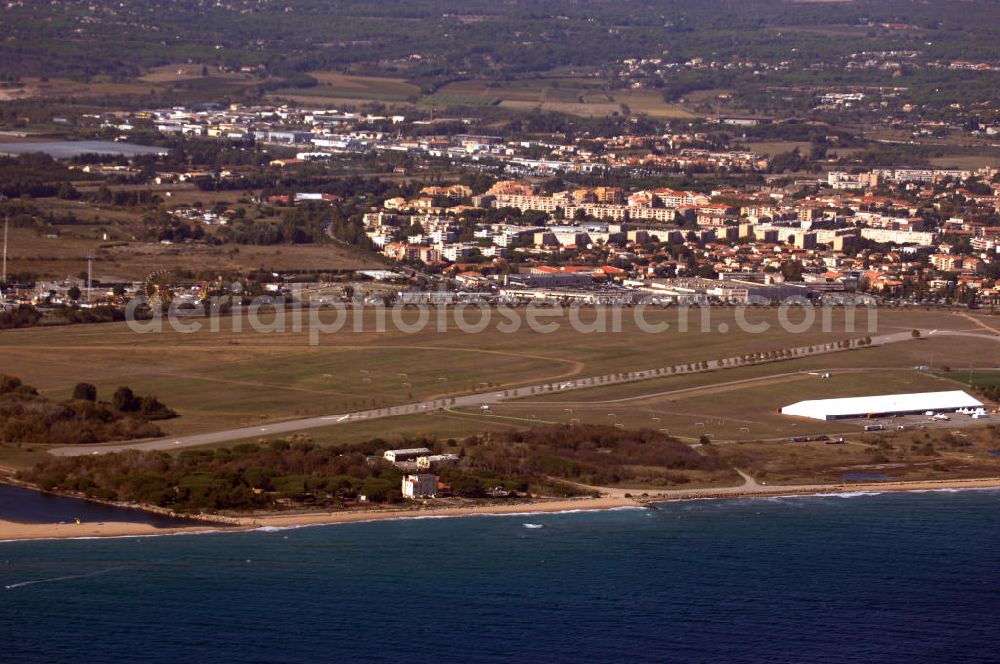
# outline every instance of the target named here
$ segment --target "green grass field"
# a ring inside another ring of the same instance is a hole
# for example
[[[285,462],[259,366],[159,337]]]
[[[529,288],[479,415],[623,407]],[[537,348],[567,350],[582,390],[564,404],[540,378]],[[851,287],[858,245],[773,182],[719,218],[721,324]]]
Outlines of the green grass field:
[[[419,102],[419,105],[439,108],[448,107],[484,107],[497,105],[501,103],[501,98],[496,97],[469,95],[447,94],[435,94],[422,97]]]
[[[970,364],[970,368],[966,370],[953,370],[945,372],[936,372],[936,375],[974,387],[987,387],[995,385],[1000,385],[1000,370],[992,370],[973,369]]]
[[[940,157],[932,157],[929,161],[934,167],[943,168],[951,168],[975,170],[986,167],[990,167],[995,168],[1000,167],[1000,155],[998,155],[996,150],[985,150],[977,154],[952,154]]]
[[[620,331],[586,334],[572,330],[566,311],[545,322],[558,321],[560,329],[548,334],[524,328],[512,334],[497,328],[500,317],[478,335],[458,331],[452,323],[439,333],[435,319],[426,330],[408,335],[389,325],[386,332],[376,332],[374,312],[362,314],[360,331],[353,331],[353,319],[338,333],[319,337],[319,346],[309,345],[308,329],[264,334],[232,330],[229,319],[220,320],[220,331],[183,334],[166,327],[162,333],[137,334],[121,323],[8,330],[0,333],[0,371],[19,377],[53,399],[68,399],[76,382],[93,382],[105,400],[122,384],[141,394],[154,394],[181,416],[161,423],[168,435],[199,433],[309,416],[326,415],[429,399],[680,364],[839,340],[867,333],[863,316],[856,333],[811,331],[794,335],[775,328],[763,335],[739,332],[730,309],[713,309],[710,330],[725,322],[733,332],[702,331],[693,317],[688,331],[653,335],[639,329],[626,309]],[[486,431],[527,427],[537,423],[578,421],[666,429],[672,434],[695,438],[704,433],[723,439],[743,439],[830,432],[830,424],[786,418],[773,411],[799,399],[955,388],[959,383],[912,368],[918,365],[979,366],[989,355],[986,341],[932,338],[758,365],[552,394],[540,394],[493,406],[487,417],[477,409],[384,419],[309,431],[309,435],[324,443],[348,443],[378,436],[399,439],[421,434],[456,438]],[[917,326],[983,332],[977,320],[946,312],[886,310],[878,314],[878,333],[905,331]],[[0,465],[24,465],[44,450],[0,445]],[[647,310],[646,320],[679,326],[677,310]],[[833,372],[831,380],[779,374],[820,369]],[[776,311],[763,308],[749,313],[750,320],[776,323]],[[594,310],[582,310],[580,320],[591,323]],[[767,382],[725,385],[734,381],[762,378]],[[410,311],[403,320],[412,324],[417,313]],[[834,317],[832,330],[841,329],[842,321]]]
[[[405,106],[415,99],[420,106],[441,108],[498,106],[520,110],[539,110],[564,113],[586,117],[601,117],[624,112],[647,115],[656,118],[691,118],[697,116],[683,106],[665,102],[658,91],[642,89],[609,89],[602,80],[584,77],[553,75],[503,81],[493,81],[478,79],[449,83],[430,95],[421,96],[419,87],[399,78],[359,76],[333,72],[310,72],[320,83],[312,88],[286,88],[270,93],[271,97],[291,100],[306,104],[313,103],[342,104],[374,102]]]
[[[309,74],[320,83],[312,88],[299,88],[280,90],[275,94],[287,94],[310,97],[327,97],[359,100],[360,101],[402,101],[420,94],[420,90],[417,86],[398,78],[347,75],[337,72],[316,71]]]
[[[388,318],[386,332],[378,333],[373,311],[365,312],[361,332],[352,331],[353,320],[336,334],[319,336],[319,346],[310,346],[307,331],[258,334],[247,329],[234,333],[227,318],[221,321],[220,332],[179,333],[166,326],[162,333],[136,334],[123,324],[11,330],[0,335],[4,372],[18,376],[54,398],[66,398],[76,381],[94,382],[104,393],[126,383],[139,391],[155,393],[184,416],[168,424],[172,433],[219,429],[251,419],[261,421],[392,404],[483,389],[483,385],[514,386],[706,360],[865,335],[863,317],[855,334],[815,330],[793,335],[776,328],[762,335],[739,331],[729,309],[712,310],[711,331],[724,322],[732,332],[702,331],[693,317],[688,332],[670,331],[657,335],[641,331],[627,310],[623,312],[621,331],[585,334],[572,330],[567,311],[545,321],[560,324],[556,333],[542,333],[526,328],[509,334],[496,327],[505,320],[496,314],[488,328],[476,334],[460,332],[451,321],[447,331],[438,333],[436,319],[422,332],[409,334],[396,330]],[[910,366],[925,364],[960,366],[984,358],[976,343],[955,344],[943,339],[924,339],[880,349],[860,350],[751,368],[746,371],[783,372],[806,366]],[[952,314],[885,310],[878,317],[878,332],[906,330],[918,323],[939,328],[977,329],[974,323]],[[670,310],[646,311],[649,322],[669,322],[678,330],[678,312]],[[657,391],[656,381],[607,388],[626,395],[633,389]],[[774,310],[759,310],[747,315],[751,320],[777,322]],[[579,319],[589,323],[594,310],[583,310]],[[414,323],[417,313],[407,311],[403,322]],[[728,380],[729,372],[717,372],[720,381]],[[843,323],[834,318],[832,328],[837,331]],[[573,398],[586,399],[585,391]]]
[[[609,90],[601,81],[589,78],[552,76],[521,79],[506,81],[465,80],[443,86],[435,95],[423,99],[421,103],[433,102],[435,106],[454,98],[457,104],[470,106],[499,104],[503,107],[522,110],[538,109],[589,117],[599,117],[623,112],[625,106],[631,114],[643,114],[658,118],[686,118],[695,116],[679,105],[666,103],[656,90],[626,89]]]
[[[863,428],[855,423],[815,421],[781,415],[776,410],[799,400],[955,389],[953,381],[910,369],[882,369],[833,371],[829,380],[808,373],[780,375],[797,370],[794,366],[805,361],[790,361],[688,376],[678,376],[633,384],[618,390],[613,387],[532,398],[491,406],[490,416],[480,415],[484,419],[510,417],[562,422],[576,421],[593,424],[621,424],[628,428],[645,427],[667,430],[671,434],[695,440],[704,434],[719,440],[745,440],[770,437],[859,431]],[[868,351],[852,351],[844,355],[864,354]]]

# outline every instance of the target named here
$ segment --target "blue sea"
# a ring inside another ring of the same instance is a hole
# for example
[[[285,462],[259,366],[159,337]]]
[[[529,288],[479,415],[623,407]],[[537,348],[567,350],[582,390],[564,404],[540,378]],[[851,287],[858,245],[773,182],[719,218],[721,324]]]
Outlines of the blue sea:
[[[1000,491],[865,494],[663,503],[655,510],[416,519],[281,530],[135,538],[0,543],[0,659],[4,662],[668,662],[940,663],[1000,661]]]

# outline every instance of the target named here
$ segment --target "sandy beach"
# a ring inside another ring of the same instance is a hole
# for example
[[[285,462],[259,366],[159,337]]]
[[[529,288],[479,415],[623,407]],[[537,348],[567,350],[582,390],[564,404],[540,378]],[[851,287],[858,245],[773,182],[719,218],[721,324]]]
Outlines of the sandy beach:
[[[176,528],[158,528],[150,524],[131,522],[111,522],[39,524],[26,524],[0,520],[0,541],[102,537],[142,536],[182,533],[192,533],[206,530],[210,528],[205,524]]]
[[[605,510],[643,507],[646,503],[678,500],[744,498],[842,493],[953,490],[1000,488],[1000,477],[980,479],[821,485],[773,485],[749,484],[732,487],[651,492],[641,498],[625,497],[624,493],[636,494],[644,490],[615,489],[598,498],[556,499],[526,502],[448,507],[411,507],[356,510],[249,515],[229,520],[233,525],[215,525],[205,522],[179,527],[158,528],[149,524],[125,522],[26,524],[0,520],[0,541],[44,539],[141,536],[199,533],[219,529],[228,532],[238,532],[264,528],[282,528],[365,522],[390,519],[460,517],[470,516]]]

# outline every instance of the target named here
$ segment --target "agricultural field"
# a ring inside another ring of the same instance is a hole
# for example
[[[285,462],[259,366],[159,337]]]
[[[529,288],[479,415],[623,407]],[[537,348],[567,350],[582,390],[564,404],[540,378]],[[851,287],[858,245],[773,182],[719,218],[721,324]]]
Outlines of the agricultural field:
[[[320,101],[328,103],[404,102],[420,95],[419,87],[398,78],[361,76],[319,71],[308,74],[319,81],[317,86],[309,88],[289,88],[277,90],[269,96],[276,98],[286,98],[293,99],[301,103],[319,103]]]
[[[995,149],[976,154],[963,153],[947,155],[940,157],[933,157],[929,160],[932,166],[939,168],[952,168],[974,170],[986,167],[996,168],[1000,166],[1000,155]]]
[[[12,227],[9,233],[8,269],[12,273],[26,272],[48,278],[75,276],[86,269],[86,256],[94,256],[94,277],[99,281],[140,281],[153,271],[201,270],[208,264],[220,272],[258,270],[313,270],[317,271],[372,268],[383,264],[378,256],[350,247],[316,244],[261,246],[228,244],[217,247],[199,243],[171,245],[144,241],[143,217],[150,212],[144,207],[125,207],[56,198],[40,198],[32,200],[33,206],[59,220],[75,218],[75,222],[48,224],[38,229]],[[248,197],[259,196],[259,191],[202,191],[190,183],[157,185],[130,185],[111,187],[111,191],[148,191],[162,197],[165,210],[199,206],[210,211],[214,206],[244,207],[250,220],[257,214]],[[87,193],[97,188],[93,182],[77,183],[78,190]]]
[[[460,81],[443,86],[436,94],[422,99],[421,104],[445,105],[449,103],[468,106],[494,105],[521,110],[539,109],[588,117],[600,117],[625,112],[648,115],[657,118],[682,118],[695,116],[678,105],[664,102],[660,93],[653,90],[628,89],[624,90],[607,90],[600,80],[576,77],[556,78],[541,77],[500,82],[480,80]]]
[[[691,112],[683,105],[664,102],[661,93],[655,90],[631,89],[627,90],[616,90],[612,93],[615,101],[628,107],[630,114],[643,114],[658,119],[683,119],[697,117],[697,114]]]
[[[808,141],[761,141],[757,142],[746,142],[747,149],[763,156],[772,157],[778,154],[787,153],[797,149],[804,154],[808,154],[810,149],[811,145]]]
[[[179,67],[173,66],[157,68],[146,75],[128,82],[112,82],[109,77],[97,77],[88,82],[54,78],[49,79],[23,78],[20,87],[0,91],[0,100],[37,98],[56,99],[70,99],[81,102],[88,99],[112,97],[132,97],[183,92],[195,99],[208,94],[219,95],[227,92],[238,93],[241,89],[260,83],[257,79],[240,74],[226,74],[213,70],[207,78],[200,75],[200,66],[189,65],[187,74],[177,74]]]
[[[156,84],[207,78],[219,80],[257,82],[254,76],[238,72],[224,72],[213,66],[207,68],[207,76],[202,76],[202,64],[176,63],[151,68],[144,75],[137,77],[139,81]]]
[[[103,81],[98,78],[91,82],[82,82],[56,78],[45,80],[26,77],[23,81],[25,97],[89,97],[99,95],[141,95],[148,94],[150,90],[150,84],[139,81],[126,83],[113,83],[109,81]]]
[[[268,94],[271,99],[292,101],[305,105],[382,103],[398,108],[409,106],[415,101],[422,108],[474,107],[497,106],[521,110],[536,109],[588,117],[603,117],[615,114],[640,114],[659,119],[692,118],[697,116],[683,106],[664,102],[660,91],[645,89],[610,89],[599,79],[576,76],[549,76],[501,81],[478,79],[459,81],[444,85],[433,94],[422,96],[419,86],[400,78],[353,75],[329,71],[315,71],[308,74],[319,81],[315,87],[291,87],[278,89]],[[139,80],[156,87],[182,86],[186,89],[210,84],[245,85],[257,82],[235,74],[200,76],[200,67],[181,67],[173,65],[156,69]]]
[[[96,281],[115,282],[144,280],[153,271],[201,271],[209,264],[216,272],[247,272],[259,269],[275,271],[300,270],[324,271],[383,267],[377,257],[354,250],[330,245],[288,245],[266,246],[243,245],[169,244],[135,241],[119,227],[106,225],[102,222],[52,228],[60,237],[49,238],[27,229],[10,229],[8,268],[10,273],[26,272],[48,278],[74,277],[87,270],[87,256],[94,256],[94,277]],[[106,231],[109,239],[102,239]]]

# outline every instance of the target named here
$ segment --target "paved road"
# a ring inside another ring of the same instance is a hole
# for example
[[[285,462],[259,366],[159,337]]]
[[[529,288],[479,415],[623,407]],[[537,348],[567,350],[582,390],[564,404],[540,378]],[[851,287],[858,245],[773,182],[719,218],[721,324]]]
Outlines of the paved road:
[[[208,433],[119,444],[83,445],[55,448],[49,452],[56,456],[73,456],[101,454],[130,450],[170,450],[284,434],[337,425],[391,417],[429,413],[446,408],[487,407],[491,404],[510,399],[521,398],[535,394],[546,394],[650,379],[668,375],[680,375],[737,367],[736,358],[706,361],[707,369],[688,369],[686,364],[631,372],[567,380],[507,390],[492,390],[468,395],[422,401],[390,407],[293,420]],[[974,333],[932,330],[921,330],[921,337],[948,335],[990,340],[1000,343],[1000,336]],[[912,331],[872,336],[872,347],[912,340]],[[812,345],[796,348],[796,358],[839,352],[840,348],[812,350]]]

